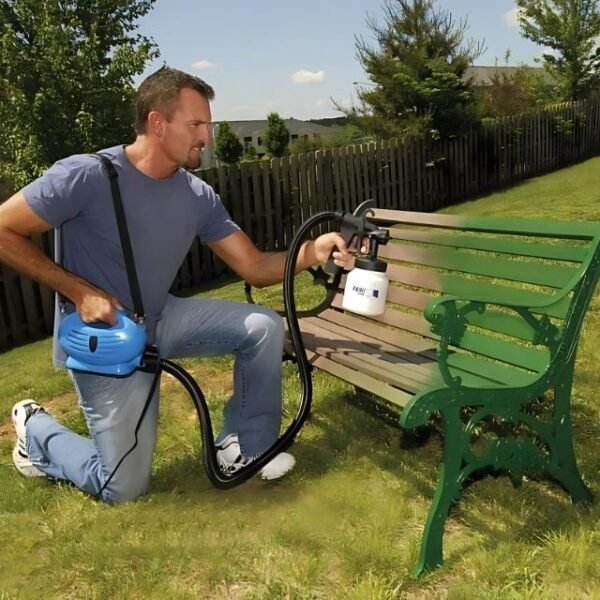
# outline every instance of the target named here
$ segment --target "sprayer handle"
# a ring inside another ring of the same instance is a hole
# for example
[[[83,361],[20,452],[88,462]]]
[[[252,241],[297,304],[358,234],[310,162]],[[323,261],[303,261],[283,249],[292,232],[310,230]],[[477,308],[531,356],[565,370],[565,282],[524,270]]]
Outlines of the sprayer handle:
[[[367,252],[371,253],[371,246],[378,247],[372,242],[387,243],[387,238],[383,242],[381,236],[384,230],[380,230],[377,226],[365,220],[364,216],[359,216],[348,214],[344,214],[342,218],[342,222],[340,230],[340,235],[345,242],[348,248],[349,248],[354,240],[357,240],[358,250],[360,249],[364,239],[368,240],[369,247]],[[326,272],[334,275],[344,268],[335,265],[331,254],[324,268]],[[386,236],[388,231],[385,231]]]
[[[340,230],[340,235],[349,248],[353,240],[360,235],[361,239],[365,235],[361,235],[362,231],[362,227],[355,222],[348,219],[352,215],[344,215]],[[336,275],[338,272],[343,271],[343,268],[336,265],[333,260],[333,251],[324,267],[324,270],[331,275]]]

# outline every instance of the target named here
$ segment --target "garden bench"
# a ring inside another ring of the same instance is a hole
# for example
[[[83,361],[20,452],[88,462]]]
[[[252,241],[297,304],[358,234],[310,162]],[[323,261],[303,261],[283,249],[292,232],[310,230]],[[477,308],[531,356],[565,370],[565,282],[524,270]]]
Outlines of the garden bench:
[[[546,475],[562,485],[574,502],[589,502],[593,498],[577,468],[572,442],[570,404],[575,358],[582,323],[600,273],[600,223],[529,220],[459,216],[375,209],[368,220],[389,230],[390,242],[380,248],[379,256],[387,261],[390,290],[383,316],[365,318],[342,310],[340,290],[318,314],[299,319],[310,364],[398,406],[400,426],[411,429],[426,425],[434,413],[440,416],[443,433],[443,458],[438,482],[426,523],[415,574],[441,566],[444,524],[452,503],[457,500],[465,483],[474,476],[491,472],[507,472],[516,487],[525,475],[537,478]],[[551,414],[543,418],[530,407],[549,390],[553,391]],[[487,424],[495,433],[484,448],[478,447],[477,433]]]

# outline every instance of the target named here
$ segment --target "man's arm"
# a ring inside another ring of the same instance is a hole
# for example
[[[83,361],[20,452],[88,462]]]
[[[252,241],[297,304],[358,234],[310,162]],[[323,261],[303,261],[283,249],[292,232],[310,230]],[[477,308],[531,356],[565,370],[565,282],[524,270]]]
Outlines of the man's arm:
[[[247,282],[256,287],[264,287],[282,281],[287,253],[283,252],[262,252],[258,250],[247,235],[240,231],[230,235],[219,241],[207,243],[214,253]],[[334,262],[339,266],[347,267],[350,257],[345,242],[338,233],[328,233],[320,236],[315,240],[306,241],[301,247],[298,256],[296,272],[301,271],[317,264],[325,263],[333,251]]]
[[[52,226],[39,217],[29,206],[22,193],[18,192],[0,206],[0,260],[28,277],[57,291],[74,303],[82,319],[87,322],[102,321],[114,324],[116,320],[115,309],[121,306],[113,296],[94,286],[86,280],[67,271],[48,258],[29,238],[33,233],[40,233],[50,230]]]

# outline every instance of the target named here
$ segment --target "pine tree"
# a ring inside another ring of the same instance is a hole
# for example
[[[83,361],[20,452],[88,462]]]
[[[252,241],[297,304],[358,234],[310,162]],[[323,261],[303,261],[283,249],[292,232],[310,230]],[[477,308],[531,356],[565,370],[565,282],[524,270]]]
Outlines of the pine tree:
[[[244,150],[243,146],[236,135],[231,128],[228,122],[224,121],[218,125],[215,141],[215,154],[218,160],[227,165],[235,164],[239,162],[243,154]]]
[[[354,122],[360,121],[366,130],[380,136],[402,135],[408,131],[430,130],[434,135],[445,136],[459,133],[477,120],[476,97],[472,82],[464,78],[466,70],[482,52],[482,46],[473,42],[465,42],[466,20],[457,23],[449,12],[436,9],[434,0],[386,0],[383,5],[384,23],[379,25],[373,17],[367,18],[367,24],[375,39],[376,46],[372,47],[360,36],[356,41],[357,57],[371,83],[359,87],[357,92],[360,105],[347,113]]]
[[[276,113],[270,113],[267,117],[267,126],[263,136],[263,144],[267,151],[270,157],[280,158],[286,153],[290,138],[289,131],[281,117]]]

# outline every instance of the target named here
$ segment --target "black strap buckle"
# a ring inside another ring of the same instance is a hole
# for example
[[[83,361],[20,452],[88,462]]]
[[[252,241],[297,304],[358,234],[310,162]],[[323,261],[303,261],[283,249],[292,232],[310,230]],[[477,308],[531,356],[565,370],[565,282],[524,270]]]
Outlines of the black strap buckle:
[[[154,345],[147,345],[145,348],[140,366],[138,368],[139,371],[151,373],[155,373],[159,370],[160,366],[160,356],[158,348]]]

